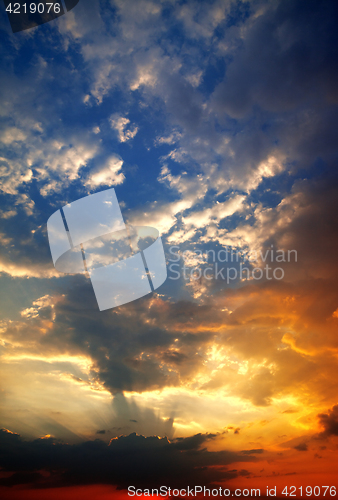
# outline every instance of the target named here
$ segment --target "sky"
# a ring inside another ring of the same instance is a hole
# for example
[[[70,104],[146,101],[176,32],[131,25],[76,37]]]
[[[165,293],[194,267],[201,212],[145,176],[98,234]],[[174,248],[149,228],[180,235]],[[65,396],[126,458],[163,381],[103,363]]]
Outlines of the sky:
[[[337,283],[338,205],[338,30],[338,3],[326,0],[82,0],[68,13],[40,26],[13,34],[3,4],[0,8],[1,49],[0,82],[0,206],[1,220],[0,241],[0,492],[5,499],[20,499],[126,499],[128,485],[140,488],[203,486],[211,488],[257,488],[276,487],[280,499],[284,487],[336,486],[338,436],[337,366],[338,290]],[[54,268],[47,237],[47,218],[66,204],[113,187],[125,221],[130,225],[155,227],[162,236],[169,278],[154,292],[120,307],[100,312],[90,280],[86,274],[63,274]]]

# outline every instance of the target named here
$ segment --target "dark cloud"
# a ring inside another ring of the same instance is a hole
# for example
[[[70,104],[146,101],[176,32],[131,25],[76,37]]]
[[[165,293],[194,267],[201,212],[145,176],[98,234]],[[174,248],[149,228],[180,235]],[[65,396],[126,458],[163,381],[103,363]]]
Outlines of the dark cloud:
[[[273,243],[275,248],[293,249],[297,250],[297,262],[291,262],[290,268],[294,279],[301,279],[306,277],[323,278],[331,281],[336,280],[338,273],[335,250],[338,243],[338,223],[336,215],[338,208],[338,177],[335,170],[324,169],[324,173],[322,172],[314,178],[310,179],[297,180],[294,184],[290,194],[277,209],[273,211],[274,215],[266,227],[279,224],[280,228],[275,230],[265,243],[263,252]],[[282,219],[288,215],[291,219],[288,224],[283,224]],[[324,315],[327,308],[321,303],[319,308]]]
[[[8,486],[16,484],[33,483],[41,487],[89,484],[112,484],[124,489],[132,483],[139,487],[158,487],[164,484],[180,487],[189,484],[200,484],[209,485],[216,481],[223,481],[244,474],[228,470],[226,466],[239,462],[252,462],[257,459],[253,456],[247,456],[226,450],[210,452],[201,446],[216,436],[202,434],[170,442],[167,438],[145,437],[134,434],[112,439],[108,445],[101,440],[89,441],[74,445],[69,445],[51,438],[45,438],[32,441],[24,441],[19,435],[4,430],[0,431],[0,465],[4,471],[14,472],[12,476],[0,480],[0,484]],[[246,470],[245,475],[249,474]]]
[[[337,102],[338,61],[338,36],[335,28],[338,18],[338,7],[336,3],[323,0],[309,0],[305,5],[302,1],[289,0],[281,2],[272,3],[265,8],[265,12],[253,20],[233,61],[227,68],[225,81],[219,85],[214,94],[215,108],[236,117],[242,116],[251,110],[252,106],[257,104],[268,110],[282,113],[307,101],[322,99],[328,102]]]
[[[302,443],[300,444],[295,446],[294,449],[298,450],[299,451],[308,451],[308,445],[306,443]]]
[[[184,324],[191,323],[191,315],[195,315],[194,324],[201,316],[212,318],[212,311],[191,303],[182,303],[174,304],[164,313],[156,306],[144,309],[144,304],[150,302],[147,297],[118,309],[102,312],[98,310],[92,287],[88,279],[82,276],[68,277],[68,292],[50,299],[48,305],[37,307],[33,317],[24,324],[9,325],[6,336],[14,340],[21,341],[24,346],[29,336],[34,345],[37,353],[43,351],[45,355],[68,353],[85,355],[91,357],[93,363],[91,377],[113,394],[121,393],[125,391],[143,391],[177,385],[181,377],[187,377],[198,370],[203,360],[199,352],[201,346],[210,342],[211,338],[207,332],[194,334],[184,331]],[[50,320],[53,315],[54,321],[49,324],[49,330],[43,338],[39,333],[39,328],[46,317]],[[176,322],[182,323],[182,331],[177,331],[174,320],[177,312]],[[130,409],[130,419],[135,415]],[[78,377],[73,380],[83,381]]]
[[[293,172],[301,168],[310,168],[319,158],[330,163],[336,159],[338,117],[336,109],[338,101],[338,36],[334,27],[338,20],[338,5],[334,2],[311,0],[305,4],[301,1],[288,0],[281,2],[266,2],[259,15],[246,24],[245,34],[232,55],[232,60],[228,62],[224,79],[216,88],[210,100],[210,110],[225,127],[231,127],[229,116],[236,120],[236,125],[241,131],[232,136],[229,143],[234,154],[232,158],[226,158],[222,164],[218,184],[226,177],[237,185],[246,185],[241,180],[250,178],[261,162],[265,162],[270,155],[279,157],[284,170]],[[226,50],[225,58],[229,56]]]
[[[240,360],[249,362],[247,374],[241,375],[230,366],[220,367],[200,389],[209,391],[224,387],[259,406],[269,405],[276,394],[287,394],[294,386],[294,380],[299,380],[314,391],[322,391],[323,383],[330,393],[334,389],[326,383],[335,360],[321,355],[307,357],[287,347],[292,341],[304,349],[335,345],[335,334],[333,312],[336,308],[337,293],[331,285],[321,282],[310,288],[307,282],[250,285],[237,290],[228,290],[213,296],[213,301],[204,300],[204,304],[182,301],[171,303],[155,297],[151,302],[145,298],[117,309],[104,312],[98,311],[90,282],[82,277],[70,277],[68,293],[54,300],[52,311],[44,306],[37,310],[37,317],[29,319],[24,323],[9,323],[5,338],[22,344],[37,353],[43,352],[45,356],[67,353],[85,355],[92,360],[91,382],[100,384],[114,395],[114,407],[118,416],[114,424],[126,433],[135,430],[148,436],[153,425],[157,434],[171,436],[173,422],[160,426],[153,414],[147,415],[118,395],[124,391],[142,391],[178,385],[200,372],[211,345],[217,345]],[[302,193],[306,201],[298,216],[302,218],[302,223],[289,224],[288,228],[296,238],[311,225],[305,222],[305,217],[314,221],[313,210],[327,214],[327,221],[334,220],[334,211],[330,214],[335,194],[326,196],[311,191]],[[298,334],[283,344],[285,349],[279,349],[285,331],[271,327],[286,325]],[[54,320],[42,337],[39,331],[46,317],[54,314]],[[316,327],[310,338],[304,325],[310,316]],[[125,421],[137,420],[141,426],[125,428]],[[290,318],[289,296],[294,296],[293,312]],[[304,251],[311,253],[311,247],[304,238]],[[334,250],[331,261],[318,263],[325,266],[334,264]],[[316,239],[316,244],[324,245],[326,236]],[[329,223],[326,235],[329,242],[331,227]],[[225,306],[232,310],[231,314],[221,311]],[[254,366],[257,361],[264,364],[258,369]],[[318,216],[318,230],[326,231],[320,224]],[[269,362],[276,366],[275,371],[269,368]],[[282,231],[276,235],[282,239]]]
[[[334,436],[338,436],[338,405],[334,405],[328,412],[328,413],[319,414],[318,417],[320,424],[323,426],[324,430],[320,435],[324,437]]]
[[[261,454],[265,451],[262,449],[253,449],[251,450],[243,450],[241,453],[245,455]]]
[[[198,448],[205,442],[209,440],[212,440],[216,438],[216,434],[202,434],[200,433],[193,436],[185,438],[178,438],[176,439],[174,444],[172,445],[174,446],[178,449],[183,450],[190,450]]]

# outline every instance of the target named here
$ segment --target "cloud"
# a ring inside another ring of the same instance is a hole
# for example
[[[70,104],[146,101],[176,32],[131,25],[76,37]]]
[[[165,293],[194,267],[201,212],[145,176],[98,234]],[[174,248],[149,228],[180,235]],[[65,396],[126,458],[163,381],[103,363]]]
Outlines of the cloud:
[[[190,227],[195,227],[202,228],[208,226],[211,224],[217,224],[223,219],[232,215],[238,211],[241,211],[245,197],[241,196],[236,196],[222,203],[217,203],[213,207],[205,209],[201,211],[196,211],[186,217],[183,217],[183,222],[185,226]]]
[[[336,5],[322,1],[310,1],[307,9],[303,9],[302,2],[290,0],[277,4],[271,3],[263,14],[251,20],[245,31],[242,45],[227,70],[225,79],[216,89],[214,95],[214,109],[239,119],[249,112],[255,104],[273,112],[282,112],[293,109],[311,99],[337,102],[336,82],[338,75],[334,61],[336,57],[337,35],[332,28],[338,14]]]
[[[157,146],[165,144],[171,145],[177,142],[182,136],[179,132],[174,130],[169,136],[168,136],[157,137],[154,142],[155,146]]]
[[[328,412],[329,413],[322,413],[318,415],[319,422],[320,424],[324,429],[324,430],[320,435],[324,437],[334,436],[338,436],[338,405],[334,405]]]
[[[300,1],[270,2],[188,2],[116,1],[111,5],[81,0],[82,5],[44,30],[36,30],[4,45],[5,57],[10,63],[2,75],[3,109],[1,168],[2,190],[1,268],[10,301],[16,316],[4,310],[0,346],[4,362],[7,421],[18,422],[20,408],[38,408],[34,430],[47,427],[44,419],[50,393],[55,406],[77,408],[77,394],[87,395],[81,399],[81,429],[86,436],[105,431],[102,440],[135,430],[144,436],[154,433],[169,439],[148,441],[136,435],[128,440],[141,449],[149,468],[157,461],[147,461],[149,443],[162,443],[167,455],[175,457],[180,447],[188,468],[193,454],[204,459],[193,466],[206,468],[209,459],[198,446],[216,446],[212,437],[228,420],[239,450],[253,435],[251,448],[240,453],[243,458],[262,449],[264,439],[275,445],[281,432],[295,438],[289,448],[294,457],[308,445],[298,428],[316,428],[316,413],[323,428],[322,437],[335,436],[336,392],[331,375],[336,372],[337,290],[337,180],[334,172],[337,161],[337,52],[337,7],[332,3],[311,0],[305,10]],[[56,283],[45,230],[46,219],[59,207],[94,190],[119,184],[130,223],[159,227],[165,243],[176,243],[193,264],[193,248],[216,251],[226,244],[264,253],[270,249],[296,249],[298,259],[286,264],[284,281],[235,282],[230,288],[217,281],[183,279],[168,282],[156,294],[111,311],[99,314],[90,283],[82,276],[67,276]],[[99,458],[93,476],[103,456],[119,467],[120,455],[110,455],[111,446],[93,441],[83,446]],[[81,472],[59,460],[65,484],[82,481]],[[66,435],[67,416],[63,415],[62,425],[46,418],[54,435]],[[169,441],[174,431],[179,432],[196,434],[188,440]],[[24,469],[9,479],[11,483],[29,481]],[[54,441],[53,447],[63,458],[66,445]],[[110,481],[104,465],[95,478]],[[22,50],[30,50],[33,58],[22,64]],[[215,467],[216,481],[231,477]],[[170,466],[160,456],[158,467]],[[197,477],[182,466],[187,478]],[[215,466],[227,459],[218,456]],[[73,418],[71,432],[78,432]],[[28,405],[33,390],[36,399]],[[124,449],[123,438],[115,440]]]
[[[129,127],[130,121],[128,118],[115,114],[110,117],[110,124],[112,128],[116,130],[118,134],[118,138],[120,142],[125,142],[130,140],[134,138],[138,131],[138,129],[135,125],[131,128]]]
[[[308,445],[306,443],[302,443],[300,444],[295,446],[294,449],[298,450],[299,451],[308,451]]]
[[[209,40],[213,35],[215,30],[225,19],[229,13],[231,5],[231,1],[225,0],[227,1],[217,1],[207,6],[203,4],[198,4],[190,3],[176,6],[175,13],[176,17],[184,24],[186,34],[189,38],[198,39],[201,41]]]
[[[43,133],[36,134],[30,127],[29,123],[23,125],[22,134],[26,133],[27,140],[19,145],[11,143],[7,144],[0,162],[3,179],[1,186],[2,192],[13,195],[19,195],[19,190],[30,185],[34,179],[40,184],[40,193],[44,196],[63,189],[72,182],[78,179],[80,169],[88,164],[95,156],[98,151],[98,144],[85,133],[85,137],[80,137],[81,134],[72,134],[72,137],[65,137],[63,131],[58,131],[53,138]]]
[[[323,393],[322,386],[329,378],[334,365],[335,320],[332,316],[333,307],[322,310],[316,305],[318,301],[327,303],[333,288],[308,287],[308,281],[299,285],[265,283],[214,293],[212,301],[206,298],[199,304],[184,300],[172,302],[160,297],[146,298],[103,314],[98,311],[90,284],[83,277],[74,277],[72,287],[58,300],[44,297],[22,312],[26,320],[3,325],[2,339],[13,345],[18,353],[37,354],[43,349],[47,356],[59,356],[66,350],[76,356],[84,356],[91,360],[89,374],[93,384],[99,383],[106,391],[116,395],[122,391],[140,393],[184,385],[188,388],[199,387],[200,391],[207,393],[220,391],[224,394],[240,397],[256,406],[270,406],[274,400],[294,392],[294,379],[313,393]],[[334,398],[334,392],[330,385],[325,385],[326,398]],[[131,411],[127,419],[143,420]],[[307,323],[311,317],[312,334],[309,338]],[[46,330],[47,312],[49,322]]]
[[[338,183],[336,175],[332,172],[328,175],[319,174],[315,179],[296,180],[293,184],[291,191],[274,207],[257,204],[251,205],[248,196],[245,201],[243,217],[232,230],[217,227],[209,228],[203,238],[207,241],[218,240],[223,246],[227,245],[240,248],[251,253],[253,259],[258,261],[262,260],[260,256],[267,256],[266,262],[260,262],[261,267],[267,262],[274,267],[278,267],[277,256],[277,251],[292,252],[281,265],[285,272],[285,280],[294,282],[304,279],[323,279],[333,283],[338,270],[335,257],[335,252],[337,228],[336,219]],[[274,253],[273,261],[271,257],[271,249]]]
[[[97,146],[94,144],[86,143],[81,139],[74,139],[74,143],[68,144],[63,141],[52,140],[50,144],[44,145],[45,152],[39,152],[39,156],[32,160],[33,162],[37,161],[40,166],[43,162],[43,168],[36,166],[36,170],[40,180],[46,180],[43,185],[40,191],[43,196],[47,196],[50,192],[59,191],[65,188],[65,183],[69,183],[79,178],[79,171],[82,167],[86,166],[89,160],[93,159],[97,151]]]
[[[21,204],[18,204],[18,210],[14,216],[5,220],[4,225],[6,237],[3,237],[0,255],[0,272],[8,274],[14,277],[30,277],[49,278],[61,275],[59,274],[52,265],[45,226],[37,226],[35,217],[30,212],[27,218],[27,211],[31,205],[25,197],[23,201],[25,203],[23,211]],[[25,223],[22,223],[24,217]]]
[[[1,142],[7,145],[13,143],[11,142],[23,141],[26,139],[26,135],[19,129],[15,127],[10,127],[2,132],[0,136],[0,142]]]
[[[197,435],[190,438],[171,441],[165,438],[139,436],[135,433],[112,439],[108,445],[101,440],[89,441],[74,445],[65,444],[50,437],[43,438],[32,441],[25,441],[17,434],[2,429],[0,433],[1,447],[0,464],[4,471],[11,471],[11,475],[0,480],[2,485],[11,486],[24,483],[47,488],[58,486],[90,484],[113,484],[126,489],[131,483],[138,487],[159,487],[164,484],[176,487],[181,487],[191,484],[210,485],[217,482],[237,477],[237,471],[229,471],[227,466],[235,463],[252,462],[256,460],[255,456],[247,456],[226,450],[210,451],[200,447],[210,439],[209,435]]]
[[[245,455],[251,455],[260,454],[264,453],[264,450],[262,449],[254,449],[250,450],[244,450],[240,453],[243,453]]]
[[[33,302],[33,307],[28,308],[22,311],[21,312],[21,316],[29,319],[33,318],[42,317],[46,317],[46,311],[51,320],[53,317],[52,311],[54,307],[55,299],[47,295],[46,295]]]
[[[0,157],[0,171],[2,175],[3,181],[1,187],[1,192],[8,194],[18,194],[17,188],[30,182],[33,176],[33,173],[31,169],[25,169],[20,168],[19,162],[14,160],[10,161],[8,158]]]
[[[121,171],[123,164],[123,159],[116,155],[111,155],[103,164],[95,167],[91,170],[87,180],[85,181],[85,185],[86,185],[93,189],[99,186],[115,186],[123,183],[125,179],[124,175]]]

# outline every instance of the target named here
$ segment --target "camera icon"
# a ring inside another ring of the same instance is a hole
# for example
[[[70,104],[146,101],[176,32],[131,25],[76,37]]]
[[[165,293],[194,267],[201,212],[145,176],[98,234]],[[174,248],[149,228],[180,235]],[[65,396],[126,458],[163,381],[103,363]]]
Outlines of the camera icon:
[[[158,230],[148,226],[133,226],[125,224],[115,192],[113,188],[80,199],[65,206],[53,214],[47,221],[47,229],[50,248],[54,265],[58,271],[66,273],[86,273],[90,278],[100,311],[116,307],[133,301],[150,293],[163,284],[167,277],[167,271],[163,246]]]

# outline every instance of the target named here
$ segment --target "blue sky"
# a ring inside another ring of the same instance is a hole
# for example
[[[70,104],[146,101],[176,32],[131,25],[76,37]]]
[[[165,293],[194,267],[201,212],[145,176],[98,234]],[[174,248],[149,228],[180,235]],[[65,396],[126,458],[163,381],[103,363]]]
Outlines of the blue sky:
[[[326,414],[335,421],[336,384],[331,380],[336,366],[337,346],[335,334],[338,315],[336,247],[337,241],[337,142],[338,66],[337,4],[327,1],[217,0],[213,1],[137,0],[81,0],[72,11],[51,22],[13,35],[4,8],[1,12],[0,208],[2,217],[0,265],[2,296],[1,311],[4,407],[1,425],[30,439],[48,435],[74,442],[137,432],[145,436],[191,436],[197,433],[214,433],[220,450],[224,428],[237,440],[226,444],[231,450],[256,449],[288,449],[291,458],[300,442],[314,447],[313,436],[320,431],[317,414]],[[60,274],[53,268],[45,225],[49,217],[64,204],[111,187],[115,189],[125,220],[134,225],[151,225],[160,231],[168,260],[170,245],[185,256],[189,270],[197,266],[196,251],[217,251],[228,246],[249,254],[264,254],[268,249],[295,250],[299,259],[283,264],[284,280],[223,280],[169,279],[155,293],[113,311],[99,312],[90,283],[84,276]],[[261,421],[271,422],[268,431],[261,433]],[[247,430],[239,436],[233,430],[240,427]]]

